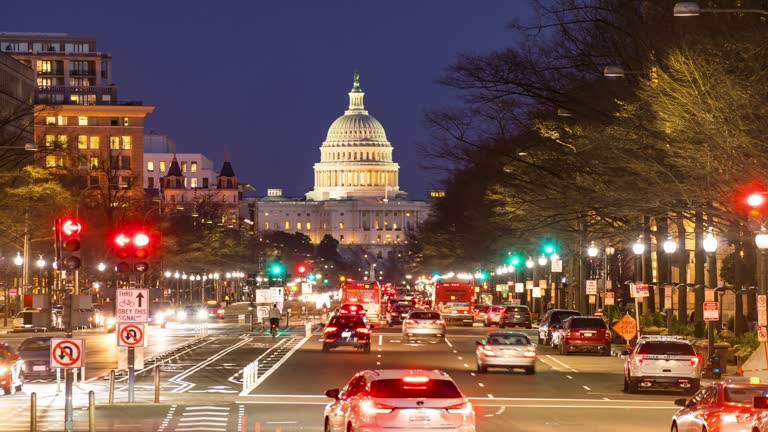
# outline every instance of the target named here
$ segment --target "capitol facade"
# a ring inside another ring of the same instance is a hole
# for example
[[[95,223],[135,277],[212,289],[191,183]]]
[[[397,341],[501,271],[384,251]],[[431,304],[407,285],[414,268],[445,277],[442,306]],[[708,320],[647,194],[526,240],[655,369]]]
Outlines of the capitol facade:
[[[349,108],[330,126],[325,140],[320,148],[320,161],[314,165],[314,188],[303,198],[285,198],[280,189],[269,189],[266,197],[257,200],[254,211],[259,231],[279,230],[306,234],[316,245],[328,233],[347,248],[360,247],[367,253],[375,253],[379,258],[390,255],[406,244],[407,239],[428,216],[431,206],[425,201],[408,200],[406,193],[399,189],[399,165],[393,161],[393,149],[380,122],[367,113],[363,104],[364,93],[360,87],[359,76],[355,71],[353,87],[349,94]]]

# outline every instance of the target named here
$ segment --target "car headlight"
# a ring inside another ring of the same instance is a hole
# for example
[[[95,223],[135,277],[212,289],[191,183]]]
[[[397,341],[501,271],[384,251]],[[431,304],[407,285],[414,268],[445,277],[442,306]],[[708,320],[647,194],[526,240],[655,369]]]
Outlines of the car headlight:
[[[182,319],[186,319],[187,318],[187,314],[186,311],[179,311],[177,314],[178,318]]]
[[[106,320],[106,324],[112,326],[110,325],[114,325],[116,323],[116,319],[114,317],[110,317]]]
[[[165,320],[165,315],[162,313],[157,313],[154,318],[156,322],[161,323],[163,323]]]
[[[197,318],[200,319],[206,319],[208,315],[207,311],[203,309],[202,309],[197,312]]]

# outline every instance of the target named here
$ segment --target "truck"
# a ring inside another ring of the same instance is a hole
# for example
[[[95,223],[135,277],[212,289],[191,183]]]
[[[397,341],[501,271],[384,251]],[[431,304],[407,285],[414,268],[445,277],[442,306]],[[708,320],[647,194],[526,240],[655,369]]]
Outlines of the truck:
[[[379,283],[375,281],[372,282],[347,280],[342,286],[340,299],[342,305],[348,303],[361,304],[366,310],[366,317],[369,322],[381,322],[383,312],[381,305],[381,287]]]
[[[474,307],[475,289],[474,284],[470,281],[438,281],[434,287],[432,302],[433,308],[441,313],[447,324],[456,324],[472,326],[474,322]]]

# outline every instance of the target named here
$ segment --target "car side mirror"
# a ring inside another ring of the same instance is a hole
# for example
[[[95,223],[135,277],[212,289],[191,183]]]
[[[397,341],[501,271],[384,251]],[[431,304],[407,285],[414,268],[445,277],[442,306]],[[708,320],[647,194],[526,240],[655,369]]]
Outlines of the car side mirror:
[[[674,404],[677,406],[685,407],[686,405],[687,399],[685,398],[674,399]]]
[[[629,350],[625,349],[623,351],[622,349],[621,355],[624,356],[629,356],[630,354]]]
[[[484,341],[476,341],[476,345],[481,346],[485,344]]]
[[[339,389],[329,389],[331,390],[327,390],[325,393],[326,396],[332,399],[337,400],[339,399]]]

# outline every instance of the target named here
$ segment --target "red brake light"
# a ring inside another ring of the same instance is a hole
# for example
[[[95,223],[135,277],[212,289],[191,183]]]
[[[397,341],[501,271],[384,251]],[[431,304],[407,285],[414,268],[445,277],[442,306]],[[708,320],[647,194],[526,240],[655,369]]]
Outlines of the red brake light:
[[[408,319],[404,322],[407,324],[416,324],[417,322],[413,319]]]
[[[442,319],[440,319],[433,321],[433,324],[439,324],[441,325],[445,324],[445,320],[441,318]]]
[[[429,382],[430,378],[423,376],[407,376],[402,378],[403,381],[410,384],[421,384]]]
[[[324,329],[324,332],[327,333],[333,332],[337,330],[337,327],[333,326],[329,326]]]
[[[370,329],[363,327],[356,329],[356,332],[364,334],[370,334]]]
[[[368,415],[383,414],[390,413],[394,411],[394,407],[376,403],[371,400],[365,400],[359,405],[364,414]]]
[[[472,413],[472,406],[470,402],[466,402],[450,406],[445,408],[448,413],[455,414],[459,414],[468,415]]]
[[[637,366],[642,366],[643,362],[643,356],[641,355],[638,355],[634,356],[634,361]]]
[[[353,306],[355,305],[351,306],[348,308],[352,311],[356,311],[357,310],[357,306]]]
[[[692,367],[697,367],[700,363],[700,357],[696,356],[690,358],[690,362]]]
[[[483,349],[482,354],[488,357],[493,357],[496,355],[493,350],[490,346],[484,345],[482,351]]]

